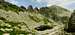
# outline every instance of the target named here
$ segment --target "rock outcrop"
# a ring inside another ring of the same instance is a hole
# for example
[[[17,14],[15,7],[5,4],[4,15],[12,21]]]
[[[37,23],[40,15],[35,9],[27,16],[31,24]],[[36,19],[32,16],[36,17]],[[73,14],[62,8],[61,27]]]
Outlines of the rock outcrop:
[[[70,19],[69,17],[68,29],[69,32],[75,32],[75,10],[71,15]]]

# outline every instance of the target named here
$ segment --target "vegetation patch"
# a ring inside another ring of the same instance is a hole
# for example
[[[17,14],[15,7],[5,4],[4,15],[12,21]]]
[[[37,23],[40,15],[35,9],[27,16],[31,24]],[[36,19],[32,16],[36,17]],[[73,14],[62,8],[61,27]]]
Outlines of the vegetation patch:
[[[30,18],[36,22],[40,22],[41,20],[35,16],[31,16],[29,15]]]

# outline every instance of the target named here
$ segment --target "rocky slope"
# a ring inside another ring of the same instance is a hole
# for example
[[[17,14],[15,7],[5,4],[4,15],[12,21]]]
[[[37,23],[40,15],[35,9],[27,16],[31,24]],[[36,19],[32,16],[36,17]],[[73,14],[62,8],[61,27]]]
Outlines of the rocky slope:
[[[27,32],[31,33],[39,31],[38,30],[42,31],[43,29],[43,31],[47,30],[48,27],[48,30],[53,29],[53,27],[63,24],[67,24],[69,16],[70,16],[71,12],[66,9],[63,8],[55,5],[48,7],[43,7],[37,10],[39,11],[35,12],[35,10],[28,11],[30,10],[26,9],[28,10],[24,9],[22,9],[22,8],[15,5],[13,5],[7,2],[0,2],[0,31],[5,32],[10,32],[23,33]],[[66,22],[65,23],[65,21],[66,21]],[[43,26],[44,26],[44,27],[43,28]],[[46,27],[46,28],[45,29],[45,27]]]

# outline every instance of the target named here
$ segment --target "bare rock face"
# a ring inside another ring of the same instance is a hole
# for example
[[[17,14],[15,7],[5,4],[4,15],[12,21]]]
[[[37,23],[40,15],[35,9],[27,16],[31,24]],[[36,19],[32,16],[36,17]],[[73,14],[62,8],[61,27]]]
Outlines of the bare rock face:
[[[69,19],[68,30],[70,32],[75,32],[75,10],[71,15],[71,17]]]

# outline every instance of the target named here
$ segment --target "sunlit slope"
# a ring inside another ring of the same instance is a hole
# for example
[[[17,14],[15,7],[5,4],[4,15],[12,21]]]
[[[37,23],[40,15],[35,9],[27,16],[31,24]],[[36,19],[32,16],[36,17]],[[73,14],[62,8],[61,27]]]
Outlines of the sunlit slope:
[[[64,24],[65,26],[68,22],[68,20],[71,14],[72,13],[68,10],[59,6],[54,5],[49,7],[44,7],[40,8],[37,10],[36,10],[31,7],[27,7],[30,9],[22,9],[22,8],[7,2],[1,2],[0,5],[0,31],[7,32],[12,32],[10,31],[17,32],[23,32],[21,33],[25,32],[23,33],[28,32],[39,32],[37,33],[41,32],[45,32],[46,33],[45,31],[47,31],[47,30],[39,31],[34,28],[38,28],[36,27],[42,28],[39,26],[46,25],[47,25],[53,28],[49,29],[48,30],[49,30],[48,34],[52,29],[52,31],[56,31],[54,30],[58,31],[55,29],[64,28]],[[25,8],[25,7],[24,6],[24,8]],[[45,29],[45,28],[44,27],[44,29]]]
[[[0,29],[3,31],[7,31],[11,30],[12,32],[14,28],[16,30],[17,30],[21,31],[19,30],[25,31],[30,31],[31,30],[31,31],[35,29],[35,27],[37,27],[41,25],[48,25],[53,26],[58,24],[51,19],[48,19],[40,14],[39,13],[35,13],[23,12],[19,12],[19,14],[15,13],[16,12],[8,11],[8,12],[4,10],[0,10],[0,20],[1,24],[0,27],[3,27],[1,28]],[[27,28],[27,26],[28,26],[28,27]],[[3,28],[4,27],[6,28]],[[3,29],[5,30],[2,30]],[[8,29],[9,29],[9,30],[8,30]],[[30,30],[29,30],[29,29],[30,29]]]
[[[65,16],[69,17],[70,16],[72,12],[69,11],[69,10],[59,6],[53,5],[49,7],[49,10],[52,10],[50,12],[57,15],[58,16],[62,17]]]

